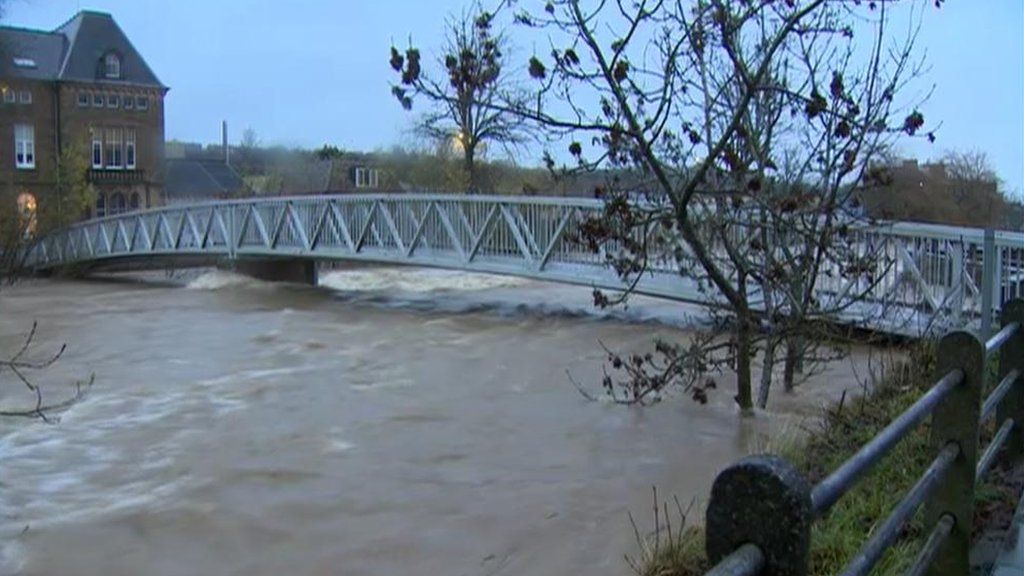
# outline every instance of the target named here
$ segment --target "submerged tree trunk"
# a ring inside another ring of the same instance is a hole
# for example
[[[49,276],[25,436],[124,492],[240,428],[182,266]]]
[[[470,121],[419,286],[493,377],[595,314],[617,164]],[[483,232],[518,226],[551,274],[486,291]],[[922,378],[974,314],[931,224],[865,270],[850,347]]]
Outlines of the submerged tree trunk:
[[[786,352],[784,366],[784,388],[786,392],[792,392],[795,387],[795,374],[802,371],[802,364],[800,354],[801,347],[797,337],[786,338]]]
[[[765,342],[765,346],[764,355],[762,363],[762,371],[757,403],[758,408],[762,409],[766,408],[773,376],[773,369],[775,362],[776,341],[769,337]]]
[[[736,338],[737,342],[736,351],[737,394],[734,398],[742,411],[747,412],[753,410],[751,365],[752,355],[752,329],[751,320],[747,312],[739,314]]]

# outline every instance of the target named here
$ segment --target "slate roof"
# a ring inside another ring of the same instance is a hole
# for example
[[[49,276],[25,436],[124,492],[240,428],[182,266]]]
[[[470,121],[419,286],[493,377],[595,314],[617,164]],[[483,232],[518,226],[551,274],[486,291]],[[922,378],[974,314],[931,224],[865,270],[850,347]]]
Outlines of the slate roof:
[[[70,20],[52,32],[0,26],[0,72],[3,76],[45,80],[78,81],[165,88],[110,14],[91,11],[81,11]],[[110,51],[121,57],[121,79],[106,79],[101,72],[101,60]],[[35,61],[36,67],[14,66],[13,58],[27,58]]]
[[[168,202],[184,200],[216,199],[235,194],[244,190],[245,184],[235,170],[221,160],[167,159],[165,166],[164,193]]]

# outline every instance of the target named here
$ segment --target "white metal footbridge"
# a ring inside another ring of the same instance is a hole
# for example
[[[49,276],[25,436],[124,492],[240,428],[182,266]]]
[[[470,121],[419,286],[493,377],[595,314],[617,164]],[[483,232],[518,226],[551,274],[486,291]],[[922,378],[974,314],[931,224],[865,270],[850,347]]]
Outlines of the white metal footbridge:
[[[22,265],[39,273],[70,267],[161,266],[167,262],[208,264],[217,261],[297,260],[315,262],[347,260],[422,266],[509,275],[616,290],[625,287],[602,253],[594,253],[578,241],[578,225],[587,218],[601,213],[604,205],[600,200],[529,197],[501,197],[399,194],[283,197],[222,201],[133,212],[83,222],[38,239],[25,254]],[[875,325],[868,327],[912,335],[977,322],[988,293],[994,312],[1005,301],[1020,294],[1024,278],[1024,233],[997,232],[986,237],[984,230],[893,222],[885,225],[857,226],[847,241],[884,256],[867,300],[850,309],[851,319],[870,305]],[[712,303],[693,280],[681,275],[675,258],[654,261],[636,285],[637,294],[705,304]],[[817,284],[822,294],[835,299],[849,293],[851,280],[827,271]]]

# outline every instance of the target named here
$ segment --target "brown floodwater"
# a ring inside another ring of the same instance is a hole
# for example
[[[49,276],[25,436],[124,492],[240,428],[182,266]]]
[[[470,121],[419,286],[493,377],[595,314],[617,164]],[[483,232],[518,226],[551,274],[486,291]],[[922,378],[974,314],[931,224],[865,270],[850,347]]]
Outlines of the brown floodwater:
[[[827,400],[859,387],[849,361],[835,365],[794,397],[779,393],[769,411],[752,418],[738,418],[727,377],[706,407],[679,396],[648,409],[585,401],[569,381],[567,371],[587,386],[599,383],[603,355],[598,342],[618,350],[644,350],[655,335],[682,338],[695,310],[645,299],[613,317],[591,311],[588,290],[494,277],[402,269],[373,268],[326,273],[319,289],[259,283],[221,272],[166,279],[154,274],[147,281],[34,281],[0,290],[0,351],[13,351],[34,320],[40,327],[32,352],[37,358],[67,342],[68,350],[55,367],[32,375],[49,400],[67,396],[72,381],[96,374],[93,390],[54,423],[0,418],[0,574],[53,575],[383,575],[626,574],[623,555],[637,551],[627,513],[649,526],[651,489],[700,505],[716,472],[731,461],[794,433]],[[22,406],[31,399],[8,374],[2,374],[0,406]],[[855,355],[862,376],[866,354]]]

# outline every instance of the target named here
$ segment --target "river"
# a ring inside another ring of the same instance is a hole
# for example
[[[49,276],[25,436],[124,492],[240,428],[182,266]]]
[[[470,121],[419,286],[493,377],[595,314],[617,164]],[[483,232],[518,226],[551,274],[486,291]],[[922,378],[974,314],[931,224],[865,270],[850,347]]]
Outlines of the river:
[[[678,396],[647,410],[586,401],[566,376],[597,386],[603,357],[599,342],[618,350],[645,350],[655,335],[681,338],[692,308],[644,299],[611,317],[593,312],[588,290],[506,278],[408,269],[368,268],[324,273],[319,288],[267,284],[216,271],[173,277],[157,274],[86,281],[38,280],[0,289],[0,349],[8,355],[36,320],[40,328],[31,352],[38,358],[66,343],[69,349],[56,365],[33,376],[49,400],[67,396],[70,382],[96,374],[92,392],[53,423],[0,418],[0,575],[382,575],[627,574],[623,554],[637,551],[627,513],[649,526],[652,485],[684,502],[705,498],[715,472],[733,460],[792,433],[827,400],[857,386],[849,362],[837,364],[797,396],[781,395],[766,414],[738,419],[727,376],[707,407]],[[0,404],[22,405],[31,398],[5,372]],[[855,356],[863,376],[864,352]]]

